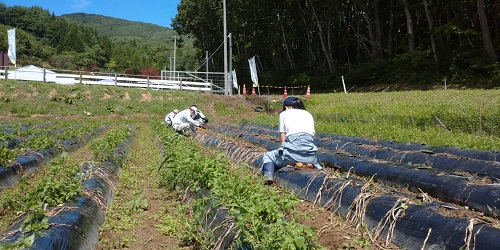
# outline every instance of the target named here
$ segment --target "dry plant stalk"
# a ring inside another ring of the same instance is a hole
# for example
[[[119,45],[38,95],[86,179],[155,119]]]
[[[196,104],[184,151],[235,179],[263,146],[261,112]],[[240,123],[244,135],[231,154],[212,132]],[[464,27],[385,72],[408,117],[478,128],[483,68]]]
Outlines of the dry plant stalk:
[[[82,191],[82,193],[92,199],[104,212],[105,215],[107,211],[107,204],[106,200],[103,195],[102,192],[90,189],[86,189]]]
[[[339,204],[338,205],[334,210],[332,210],[333,213],[337,212],[338,208],[342,207],[341,206],[342,196],[345,189],[349,186],[354,184],[354,182],[353,180],[349,180],[338,184],[341,186],[338,189],[337,187],[335,191],[332,195],[332,198],[328,201],[325,204],[325,208],[329,209],[329,210],[335,206],[335,204]],[[335,186],[331,188],[333,189],[336,187]]]
[[[425,239],[422,247],[421,250],[424,250],[427,242],[430,237],[431,231],[432,233],[432,228],[429,228],[427,235]]]
[[[223,243],[225,239],[229,237],[230,234],[236,230],[238,230],[233,238],[234,239],[240,236],[241,231],[234,222],[234,218],[232,216],[231,218],[227,218],[216,228],[212,231],[212,233],[217,229],[223,227],[227,227],[225,232],[222,236],[218,238],[213,249],[215,250],[219,250],[223,249],[222,243]],[[230,225],[229,226],[229,227],[226,226]]]
[[[358,230],[362,227],[364,220],[364,214],[365,214],[368,203],[368,199],[372,196],[372,194],[369,189],[372,183],[368,182],[361,188],[361,191],[359,195],[355,198],[353,202],[349,208],[349,211],[346,216],[346,219],[350,224],[355,225],[357,230]]]
[[[388,246],[392,237],[393,236],[397,220],[404,215],[404,213],[405,209],[403,208],[408,200],[405,198],[401,199],[399,199],[394,203],[393,207],[389,210],[387,212],[380,222],[378,224],[375,230],[374,234],[372,238],[375,242],[382,233],[387,224],[389,224],[388,232],[386,237],[385,246]]]
[[[423,202],[431,202],[431,198],[428,194],[424,192],[419,188],[418,190],[421,192],[423,198]]]
[[[465,242],[465,246],[464,250],[469,250],[471,249],[471,245],[473,245],[473,246],[472,250],[476,249],[475,248],[475,244],[477,233],[478,235],[482,228],[482,225],[475,234],[473,233],[474,229],[474,225],[481,224],[482,224],[485,222],[481,220],[476,218],[471,218],[473,219],[470,219],[468,227],[466,229],[464,241]]]
[[[313,182],[318,176],[320,172],[318,171],[309,179],[307,184],[306,185],[303,189],[299,191],[298,195],[303,194],[301,193],[305,191],[305,194],[303,195],[307,196],[309,189],[310,186]],[[321,193],[321,191],[327,179],[327,176],[325,176],[324,180],[322,185],[318,191],[318,195],[322,194]]]

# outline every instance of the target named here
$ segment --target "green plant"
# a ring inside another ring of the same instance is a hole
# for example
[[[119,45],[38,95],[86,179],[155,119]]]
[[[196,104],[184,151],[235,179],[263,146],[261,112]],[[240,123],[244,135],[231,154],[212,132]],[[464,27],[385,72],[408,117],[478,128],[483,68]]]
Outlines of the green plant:
[[[4,167],[8,166],[13,163],[13,162],[15,159],[15,151],[2,146],[0,146],[0,166],[4,166]]]
[[[157,131],[162,132],[161,136],[164,146],[170,154],[165,168],[160,169],[166,172],[162,177],[167,178],[166,183],[173,183],[173,186],[189,187],[194,191],[205,189],[211,190],[213,199],[199,199],[193,204],[194,220],[191,232],[193,238],[203,246],[210,246],[210,232],[199,235],[195,225],[199,225],[205,218],[207,212],[213,208],[207,208],[207,204],[220,204],[228,208],[229,213],[235,217],[235,221],[244,236],[236,244],[245,245],[249,244],[258,249],[314,249],[312,242],[315,236],[312,229],[296,222],[294,218],[294,205],[299,201],[294,196],[276,192],[268,187],[261,184],[260,178],[250,173],[247,167],[232,167],[230,172],[228,168],[233,164],[221,153],[212,154],[208,157],[200,151],[203,151],[198,144],[180,137],[172,131],[166,131],[164,127],[159,127],[160,122],[154,122]]]
[[[132,194],[134,198],[127,202],[127,206],[133,211],[147,210],[149,206],[147,200],[143,198],[143,191],[141,190],[134,190]]]
[[[90,147],[91,147],[93,151],[94,161],[100,162],[113,159],[119,164],[121,165],[125,159],[122,158],[122,156],[116,155],[115,156],[114,151],[118,144],[122,142],[130,136],[129,128],[124,126],[109,132],[104,137],[94,140],[90,143]]]
[[[81,195],[81,188],[79,180],[76,173],[80,171],[77,165],[69,165],[66,163],[67,159],[67,153],[63,153],[60,157],[58,157],[49,163],[49,169],[39,179],[36,183],[32,184],[25,182],[21,182],[19,185],[23,187],[16,193],[7,193],[1,197],[2,211],[9,211],[14,214],[29,211],[37,211],[46,205],[53,206],[63,203],[76,196]]]
[[[2,96],[0,99],[0,101],[4,102],[5,103],[9,103],[10,102],[10,98],[6,96]]]

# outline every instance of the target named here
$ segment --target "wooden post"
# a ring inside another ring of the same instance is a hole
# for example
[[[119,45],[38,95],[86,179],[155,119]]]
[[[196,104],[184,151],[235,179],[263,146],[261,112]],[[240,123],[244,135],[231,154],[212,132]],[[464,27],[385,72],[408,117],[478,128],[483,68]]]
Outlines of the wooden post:
[[[46,83],[46,70],[44,67],[43,72],[43,82]]]
[[[79,81],[81,85],[82,83],[82,71],[80,71],[80,76]]]
[[[482,109],[480,106],[480,110],[479,123],[480,121],[479,127],[479,131],[482,132]]]
[[[410,126],[412,126],[413,128],[414,124],[412,115],[409,116]]]
[[[117,86],[117,74],[115,72],[115,77],[114,82],[115,80],[115,86]]]
[[[6,66],[5,69],[5,80],[9,79],[8,78],[8,66]]]
[[[441,127],[450,132],[451,132],[436,116],[434,116],[434,122]]]
[[[342,76],[342,81],[345,94],[346,92],[347,94],[346,86],[345,85],[344,76]]]
[[[147,85],[148,90],[150,87],[150,77],[148,74]]]

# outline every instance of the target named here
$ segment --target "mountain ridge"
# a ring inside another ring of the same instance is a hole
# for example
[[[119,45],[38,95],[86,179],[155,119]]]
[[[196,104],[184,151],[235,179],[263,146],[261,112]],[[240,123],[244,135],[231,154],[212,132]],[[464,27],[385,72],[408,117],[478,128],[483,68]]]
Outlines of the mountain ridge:
[[[80,24],[92,27],[101,35],[105,35],[114,41],[121,42],[119,41],[137,39],[150,42],[157,42],[164,43],[171,40],[172,35],[177,34],[173,29],[150,23],[139,21],[134,21],[118,18],[100,15],[98,14],[89,14],[81,12],[61,15],[61,17],[69,21]]]

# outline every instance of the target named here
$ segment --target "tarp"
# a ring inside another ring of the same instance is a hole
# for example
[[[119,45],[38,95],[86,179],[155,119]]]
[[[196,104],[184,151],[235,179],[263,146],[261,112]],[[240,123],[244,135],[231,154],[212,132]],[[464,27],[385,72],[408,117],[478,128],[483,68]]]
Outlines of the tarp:
[[[287,189],[302,199],[319,204],[332,212],[344,215],[349,223],[363,225],[370,233],[371,237],[392,242],[401,248],[410,249],[459,249],[470,244],[471,249],[499,249],[500,230],[490,224],[469,217],[458,218],[445,216],[438,210],[443,207],[456,207],[451,204],[439,202],[407,202],[412,196],[389,189],[381,189],[367,188],[369,183],[350,174],[333,175],[325,171],[311,170],[300,170],[286,167],[276,173],[275,180],[278,185]],[[249,148],[230,141],[226,142],[222,139],[208,133],[196,133],[196,139],[207,147],[225,151],[236,162],[245,161],[254,166],[257,172],[263,158],[253,161],[243,152]],[[248,127],[243,130],[239,130],[235,137],[247,139],[243,134],[248,133]],[[216,130],[218,135],[231,135],[232,130],[225,133]],[[259,139],[255,138],[252,142],[256,143]],[[232,142],[234,147],[228,147]],[[260,143],[266,140],[261,138]]]
[[[372,154],[365,154],[358,155],[361,151],[351,152],[352,147],[336,146],[325,150],[324,144],[317,144],[321,151],[318,155],[320,162],[328,167],[333,167],[346,172],[353,171],[356,175],[368,177],[372,176],[376,180],[391,186],[405,187],[416,192],[426,192],[431,196],[447,202],[453,202],[457,204],[467,206],[488,215],[496,217],[500,215],[500,192],[498,192],[498,166],[498,162],[470,159],[463,159],[464,164],[460,165],[462,158],[451,157],[446,159],[438,158],[438,160],[428,158],[430,166],[418,164],[414,165],[409,162],[405,163],[396,155],[380,160],[372,157],[377,156],[383,156],[385,150],[373,150]],[[263,136],[273,134],[265,126],[251,125],[242,126],[227,124],[222,124],[218,127],[212,128],[219,133],[240,138],[248,141],[270,150],[278,148],[279,144],[276,140]],[[359,148],[363,146],[349,142],[341,142]],[[420,152],[420,156],[427,157],[428,155]],[[406,152],[399,155],[411,154],[413,152]],[[456,169],[446,167],[455,165]]]

